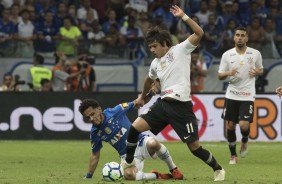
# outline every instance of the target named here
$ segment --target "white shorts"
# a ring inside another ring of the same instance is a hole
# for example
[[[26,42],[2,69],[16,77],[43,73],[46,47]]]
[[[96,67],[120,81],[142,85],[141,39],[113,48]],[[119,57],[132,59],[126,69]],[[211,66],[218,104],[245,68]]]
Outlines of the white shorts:
[[[149,153],[147,149],[147,144],[148,140],[152,139],[154,138],[147,136],[145,136],[141,138],[138,143],[137,148],[136,148],[134,157],[136,165],[135,163],[136,168],[137,166],[138,171],[142,172],[144,167],[144,160],[147,159],[156,159],[157,157],[156,152],[152,157]],[[126,155],[122,155],[121,157],[121,161],[125,160]]]

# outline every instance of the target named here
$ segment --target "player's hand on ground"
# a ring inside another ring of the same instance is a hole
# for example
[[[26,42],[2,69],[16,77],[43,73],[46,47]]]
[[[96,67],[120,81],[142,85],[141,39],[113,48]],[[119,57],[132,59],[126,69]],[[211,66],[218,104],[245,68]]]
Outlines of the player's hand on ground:
[[[170,8],[170,12],[176,17],[179,17],[180,18],[185,15],[185,14],[181,8],[176,5],[174,5]]]
[[[281,98],[282,94],[282,86],[279,86],[276,90],[277,95]]]
[[[84,179],[91,179],[93,176],[93,174],[91,173],[87,173],[84,177]]]

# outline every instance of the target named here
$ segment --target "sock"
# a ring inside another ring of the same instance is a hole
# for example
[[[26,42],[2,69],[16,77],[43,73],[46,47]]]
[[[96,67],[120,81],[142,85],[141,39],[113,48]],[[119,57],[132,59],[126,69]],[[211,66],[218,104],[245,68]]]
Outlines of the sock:
[[[161,148],[157,151],[156,152],[157,156],[166,163],[169,169],[170,170],[171,170],[175,168],[176,168],[176,166],[172,159],[172,158],[169,153],[169,152],[166,147],[162,144],[161,143]]]
[[[222,168],[217,162],[213,156],[210,152],[206,150],[201,147],[199,147],[199,148],[191,152],[194,154],[194,155],[202,160],[208,165],[213,168],[214,171],[219,170],[223,169]]]
[[[135,180],[150,180],[157,179],[157,177],[155,173],[146,173],[138,171],[136,174]]]
[[[134,159],[134,155],[137,145],[138,139],[138,135],[141,133],[139,132],[132,126],[131,126],[129,130],[129,131],[126,143],[126,148],[127,152],[126,157],[125,159],[127,163],[132,163],[133,159]]]
[[[237,156],[236,149],[236,134],[235,130],[231,130],[227,129],[227,138],[229,146],[229,151],[230,149],[231,156]]]
[[[250,131],[249,127],[246,131],[243,131],[241,130],[242,137],[241,142],[243,143],[247,143],[248,141]]]

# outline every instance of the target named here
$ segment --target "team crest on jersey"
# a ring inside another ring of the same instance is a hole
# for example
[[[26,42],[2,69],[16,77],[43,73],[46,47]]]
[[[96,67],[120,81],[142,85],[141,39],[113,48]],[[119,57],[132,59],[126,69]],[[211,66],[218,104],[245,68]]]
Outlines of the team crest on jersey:
[[[108,127],[106,127],[104,131],[108,134],[111,134],[112,132],[112,130]]]
[[[170,63],[174,61],[173,53],[168,53],[167,56],[167,61]]]
[[[91,144],[92,149],[93,147],[94,149],[95,144],[93,141]]]
[[[249,65],[253,65],[254,62],[252,57],[246,59],[249,60],[247,62]]]

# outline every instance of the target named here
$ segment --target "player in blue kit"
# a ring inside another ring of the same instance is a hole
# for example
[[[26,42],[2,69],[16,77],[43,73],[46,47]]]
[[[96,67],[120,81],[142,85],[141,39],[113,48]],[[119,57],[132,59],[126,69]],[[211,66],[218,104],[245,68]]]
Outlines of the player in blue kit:
[[[85,178],[92,178],[93,175],[97,167],[100,157],[100,152],[102,148],[102,141],[107,142],[113,146],[118,153],[122,162],[125,158],[126,150],[126,141],[128,133],[131,123],[126,115],[128,111],[133,109],[135,102],[123,103],[118,105],[113,108],[108,108],[103,111],[101,107],[97,101],[93,99],[86,99],[82,101],[79,107],[80,112],[89,122],[93,124],[91,130],[90,136],[92,149],[92,153],[89,160],[89,164],[88,171]],[[124,177],[128,180],[160,179],[183,179],[183,176],[174,163],[166,147],[154,138],[144,134],[140,134],[138,137],[138,145],[134,155],[136,166],[125,170]],[[167,165],[172,174],[162,174],[155,170],[150,173],[144,173],[142,172],[144,165],[144,160],[150,158],[155,159],[158,157],[164,161]]]

